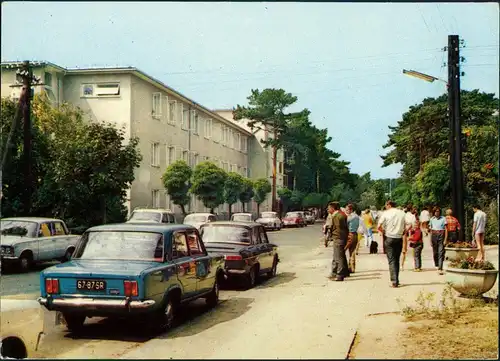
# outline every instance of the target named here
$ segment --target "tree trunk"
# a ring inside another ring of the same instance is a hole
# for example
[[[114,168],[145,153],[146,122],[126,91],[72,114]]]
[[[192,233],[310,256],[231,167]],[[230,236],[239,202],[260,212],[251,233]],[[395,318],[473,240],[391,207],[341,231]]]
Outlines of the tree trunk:
[[[229,204],[228,202],[229,215],[229,219],[231,219],[232,211],[232,204]]]
[[[257,203],[257,217],[259,217],[260,213],[260,203]]]
[[[240,202],[242,203],[242,208],[244,214],[246,212],[245,207],[245,203],[244,202]]]
[[[183,205],[179,205],[179,206],[181,209],[181,211],[184,217],[188,214],[186,214],[185,206]]]

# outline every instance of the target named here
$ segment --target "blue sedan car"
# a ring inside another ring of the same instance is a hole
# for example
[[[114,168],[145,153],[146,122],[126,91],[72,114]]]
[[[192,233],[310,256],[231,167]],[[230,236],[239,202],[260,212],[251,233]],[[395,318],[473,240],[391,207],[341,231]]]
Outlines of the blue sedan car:
[[[61,311],[69,330],[75,331],[81,328],[87,317],[145,317],[162,330],[170,328],[173,324],[178,306],[183,303],[204,297],[209,305],[214,306],[219,302],[219,285],[223,277],[223,256],[208,254],[196,228],[188,225],[162,224],[126,224],[104,225],[88,229],[83,235],[70,261],[48,268],[41,273],[41,297],[37,300],[50,311]]]

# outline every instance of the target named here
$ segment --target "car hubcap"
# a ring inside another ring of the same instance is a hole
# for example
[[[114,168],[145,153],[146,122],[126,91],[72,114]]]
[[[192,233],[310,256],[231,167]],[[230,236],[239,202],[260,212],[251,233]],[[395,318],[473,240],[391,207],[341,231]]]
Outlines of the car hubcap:
[[[27,269],[29,265],[29,263],[28,259],[24,258],[22,258],[21,261],[21,266],[23,269]]]
[[[172,322],[173,316],[173,307],[171,302],[169,302],[166,307],[165,312],[165,316],[167,324],[167,326],[170,326]]]

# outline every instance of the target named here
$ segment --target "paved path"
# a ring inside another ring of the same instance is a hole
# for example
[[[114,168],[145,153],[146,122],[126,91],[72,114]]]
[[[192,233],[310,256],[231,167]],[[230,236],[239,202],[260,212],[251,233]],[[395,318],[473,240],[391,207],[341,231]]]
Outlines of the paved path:
[[[423,267],[427,270],[418,274],[411,271],[412,261],[410,257],[406,260],[407,268],[401,275],[402,287],[397,289],[390,288],[386,256],[382,254],[370,255],[367,249],[361,246],[356,273],[344,282],[332,282],[327,279],[333,249],[322,246],[319,224],[302,229],[281,231],[271,235],[271,241],[280,245],[283,261],[279,266],[279,276],[249,291],[230,290],[221,293],[222,303],[215,309],[206,311],[202,302],[189,306],[183,316],[183,323],[172,331],[151,339],[130,325],[114,321],[100,320],[89,323],[82,334],[73,335],[58,327],[49,335],[40,356],[64,358],[255,358],[345,358],[359,324],[369,314],[399,311],[398,298],[402,304],[413,305],[420,291],[441,293],[445,286],[445,276],[439,276],[433,267],[430,245],[426,239]],[[486,256],[498,266],[498,248],[490,248]]]

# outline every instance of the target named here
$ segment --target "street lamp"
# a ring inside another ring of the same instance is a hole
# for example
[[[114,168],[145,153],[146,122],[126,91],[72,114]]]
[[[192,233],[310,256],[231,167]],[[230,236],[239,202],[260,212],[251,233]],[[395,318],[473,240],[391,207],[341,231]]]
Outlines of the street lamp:
[[[426,74],[412,70],[409,70],[403,69],[403,74],[413,77],[429,82],[440,81],[446,83],[448,86],[448,82],[442,79]]]

